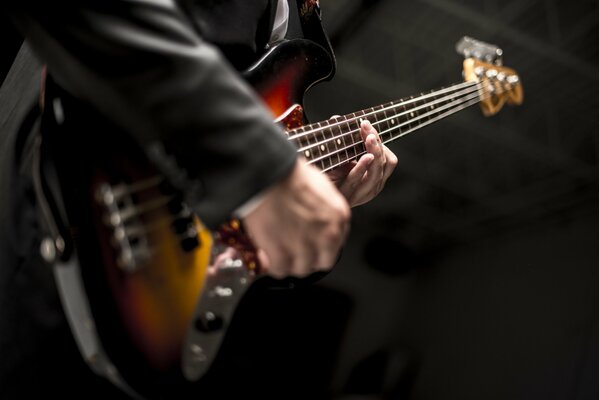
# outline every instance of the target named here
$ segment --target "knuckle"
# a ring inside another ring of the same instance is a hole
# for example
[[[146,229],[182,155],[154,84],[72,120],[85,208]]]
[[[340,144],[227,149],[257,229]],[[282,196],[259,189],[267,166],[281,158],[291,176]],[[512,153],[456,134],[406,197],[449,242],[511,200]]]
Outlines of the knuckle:
[[[337,252],[333,251],[329,248],[330,249],[323,250],[320,254],[318,258],[318,262],[315,264],[315,268],[319,270],[328,270],[332,269],[334,264],[336,260],[336,256]]]
[[[326,248],[328,249],[329,247],[334,245],[339,242],[340,242],[342,235],[342,230],[340,225],[337,224],[330,227],[325,234],[325,240],[328,245]]]
[[[339,212],[340,219],[342,223],[346,223],[350,219],[351,215],[351,211],[349,205],[345,203],[340,207],[339,206],[338,214]]]
[[[280,279],[285,278],[292,271],[294,260],[290,253],[286,253],[278,256],[276,260],[273,260],[273,264],[270,273],[274,277]]]
[[[292,260],[290,275],[294,276],[295,277],[301,278],[306,276],[306,263],[303,261],[298,257],[297,257]]]

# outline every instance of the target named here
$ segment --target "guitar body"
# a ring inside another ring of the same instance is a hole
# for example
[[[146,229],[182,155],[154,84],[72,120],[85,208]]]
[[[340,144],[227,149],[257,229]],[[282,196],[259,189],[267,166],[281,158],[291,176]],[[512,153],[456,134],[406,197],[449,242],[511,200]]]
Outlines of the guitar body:
[[[93,128],[94,134],[82,135],[70,121],[66,103],[66,120],[44,134],[54,157],[69,221],[70,237],[74,243],[96,330],[106,352],[123,377],[135,387],[136,383],[148,385],[148,377],[154,382],[163,378],[180,380],[181,375],[189,381],[197,380],[206,372],[217,353],[236,306],[246,289],[260,273],[252,244],[244,235],[238,221],[233,221],[210,233],[182,201],[181,195],[174,190],[133,141],[103,121]],[[333,70],[331,56],[321,47],[307,40],[292,40],[274,47],[243,75],[256,89],[282,125],[290,129],[301,125],[305,120],[301,106],[303,95],[310,86],[329,77]]]
[[[44,113],[44,149],[52,155],[59,179],[68,228],[59,229],[77,265],[71,278],[61,278],[60,268],[66,268],[68,259],[54,269],[68,318],[82,353],[92,368],[126,389],[173,387],[200,379],[208,370],[216,356],[239,301],[260,272],[255,249],[238,222],[233,219],[213,232],[207,230],[134,141],[130,137],[90,110],[69,104],[66,96],[63,111],[57,109],[56,98],[46,102],[55,113]],[[493,115],[505,104],[520,104],[524,96],[518,75],[498,62],[485,62],[502,53],[496,47],[473,40],[466,40],[464,55],[485,54],[485,60],[465,59],[464,68],[465,82],[308,125],[301,105],[305,92],[313,85],[332,76],[335,67],[332,56],[322,47],[310,41],[297,39],[280,43],[242,75],[256,90],[273,113],[273,117],[288,133],[288,137],[308,161],[326,171],[365,154],[365,148],[360,132],[360,120],[367,117],[376,128],[383,143],[387,143],[480,102],[485,115]],[[89,312],[79,305],[88,302]],[[75,118],[68,112],[77,109]],[[37,199],[45,197],[36,190]]]

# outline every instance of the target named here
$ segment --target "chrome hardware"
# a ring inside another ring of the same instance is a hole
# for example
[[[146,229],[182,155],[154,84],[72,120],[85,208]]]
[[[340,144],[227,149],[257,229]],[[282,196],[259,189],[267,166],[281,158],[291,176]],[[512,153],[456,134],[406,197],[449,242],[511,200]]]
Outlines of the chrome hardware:
[[[203,362],[207,361],[207,357],[204,351],[200,346],[196,344],[192,344],[190,347],[190,350],[193,355],[192,360],[195,362]]]
[[[55,240],[50,237],[43,238],[40,244],[40,253],[42,257],[46,262],[51,263],[55,261],[58,255],[63,253],[65,249],[65,243],[61,236],[58,236]]]
[[[49,237],[45,237],[41,242],[40,247],[40,253],[43,259],[48,263],[53,263],[56,259],[56,247],[53,240]]]
[[[228,258],[223,262],[221,266],[224,268],[239,268],[243,267],[243,261],[240,259],[236,259]]]
[[[456,50],[458,53],[466,58],[475,58],[481,61],[494,64],[499,66],[502,65],[503,50],[495,45],[487,43],[465,36],[456,45]]]
[[[59,126],[63,124],[65,119],[64,110],[62,103],[60,99],[61,98],[54,98],[52,102],[53,109],[55,120]]]
[[[228,287],[216,286],[213,290],[209,295],[214,298],[214,296],[223,298],[230,297],[234,294],[232,289]]]
[[[111,244],[117,253],[116,260],[117,265],[126,272],[136,272],[151,256],[146,232],[142,224],[138,220],[128,221],[136,216],[136,208],[129,194],[126,185],[121,185],[114,187],[106,183],[100,185],[96,192],[95,197],[98,202],[105,212],[104,221],[106,227],[112,231]]]
[[[255,277],[255,272],[246,266],[242,254],[234,247],[229,246],[227,238],[223,239],[220,235],[215,235],[211,262],[209,268],[209,273],[205,283],[205,287],[199,300],[194,314],[193,321],[188,332],[181,362],[182,371],[187,380],[194,381],[200,378],[207,370],[215,358],[238,303]]]
[[[520,81],[519,82],[519,77],[516,75],[509,75],[507,78],[507,82],[512,85],[517,85]]]
[[[486,71],[486,74],[487,78],[493,79],[494,78],[498,75],[498,71],[494,69],[490,69]]]

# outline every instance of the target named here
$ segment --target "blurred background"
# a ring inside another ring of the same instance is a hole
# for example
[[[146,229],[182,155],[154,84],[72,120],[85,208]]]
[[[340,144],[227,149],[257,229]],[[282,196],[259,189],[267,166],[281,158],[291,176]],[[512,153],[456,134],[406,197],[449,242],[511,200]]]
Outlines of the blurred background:
[[[405,137],[389,145],[401,162],[381,195],[374,202],[354,210],[352,233],[336,269],[316,284],[248,296],[232,329],[245,339],[229,341],[217,366],[236,378],[238,393],[256,393],[266,398],[427,399],[599,399],[599,119],[599,0],[528,0],[322,0],[323,18],[338,57],[338,71],[334,80],[314,87],[306,97],[307,112],[312,122],[343,114],[461,81],[462,57],[455,52],[455,43],[465,35],[496,44],[504,50],[504,64],[519,72],[526,96],[522,107],[507,107],[493,118],[485,118],[476,106]],[[4,55],[16,49],[13,30],[1,23]],[[11,63],[9,59],[0,66],[5,71]]]
[[[389,144],[401,162],[379,199],[355,210],[352,234],[338,267],[320,283],[349,297],[349,317],[339,345],[339,361],[334,377],[335,387],[345,393],[379,398],[440,399],[599,399],[599,168],[599,2],[550,0],[415,0],[322,0],[323,16],[338,57],[338,73],[333,81],[315,87],[306,98],[311,120],[327,119],[331,114],[343,114],[460,81],[462,57],[455,52],[455,44],[464,34],[500,46],[504,52],[504,64],[519,72],[526,95],[522,107],[507,107],[491,119],[484,117],[476,106]]]

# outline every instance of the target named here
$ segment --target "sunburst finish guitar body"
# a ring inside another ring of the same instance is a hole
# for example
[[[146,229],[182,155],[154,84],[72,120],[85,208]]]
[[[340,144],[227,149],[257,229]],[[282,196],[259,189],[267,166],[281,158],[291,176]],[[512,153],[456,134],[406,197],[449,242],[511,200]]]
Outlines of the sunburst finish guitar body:
[[[66,118],[45,124],[54,127],[44,137],[54,155],[68,222],[62,236],[73,248],[72,257],[77,257],[84,289],[89,303],[91,321],[78,321],[72,314],[69,321],[84,331],[86,322],[92,324],[111,367],[116,366],[121,377],[134,385],[144,377],[180,376],[192,382],[203,376],[216,356],[237,304],[250,284],[261,274],[252,243],[244,234],[238,221],[232,220],[215,232],[209,231],[132,140],[112,135],[109,126],[103,138],[90,138],[85,135],[69,134],[68,105],[64,105]],[[366,151],[359,134],[360,119],[368,118],[377,129],[383,141],[388,142],[477,103],[482,103],[485,114],[493,114],[505,103],[519,104],[522,100],[522,91],[515,71],[498,65],[469,58],[464,64],[466,81],[450,87],[385,104],[318,123],[307,125],[301,104],[305,93],[312,85],[331,76],[334,67],[331,57],[323,47],[306,40],[292,40],[274,47],[244,75],[262,97],[302,156],[325,171],[355,159]],[[100,357],[87,350],[86,359],[93,367]],[[106,376],[109,367],[96,368]]]

